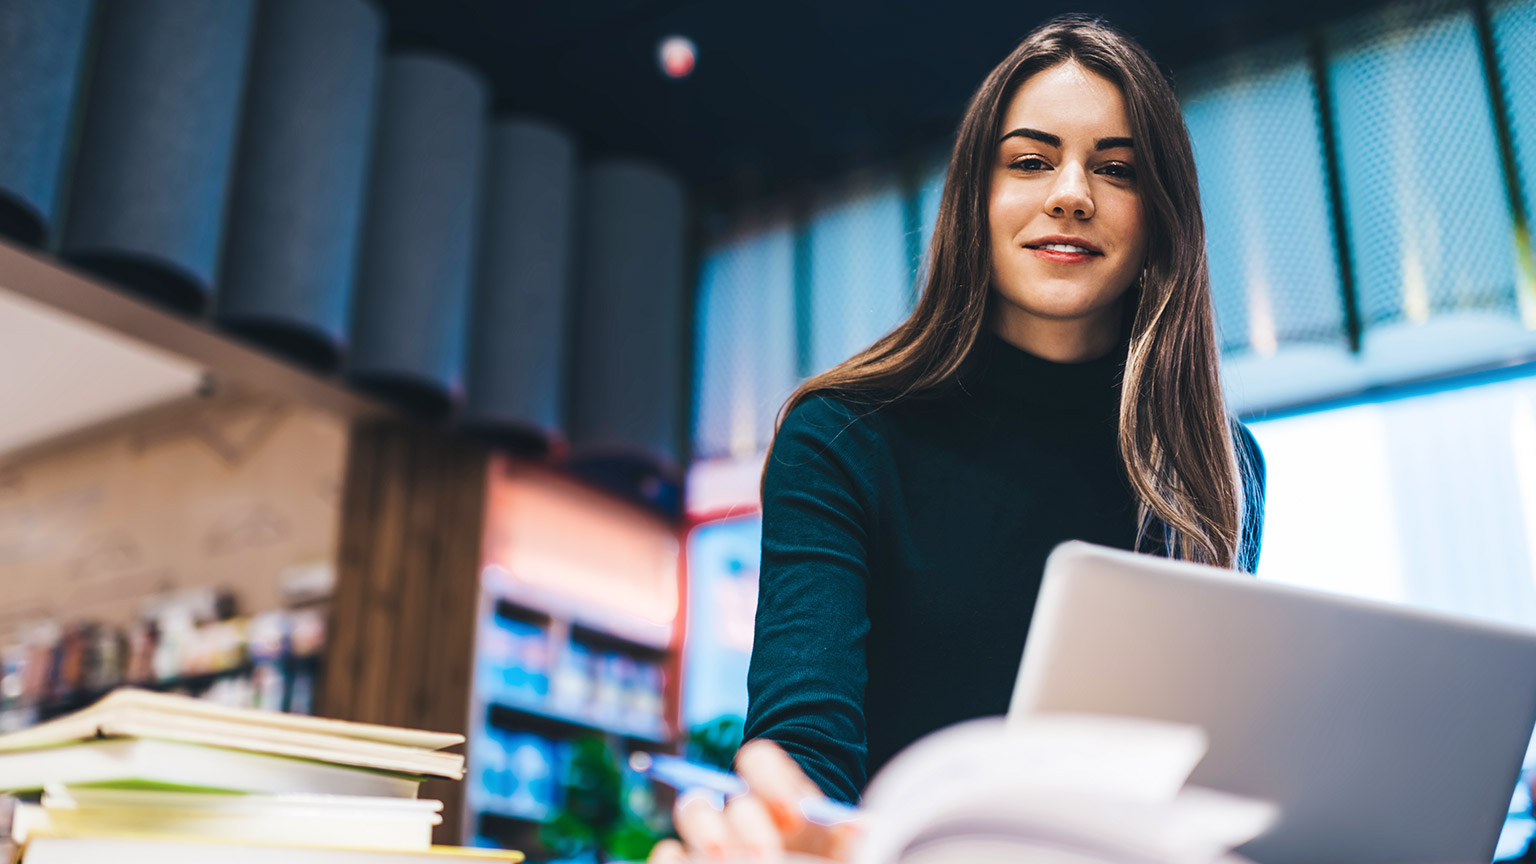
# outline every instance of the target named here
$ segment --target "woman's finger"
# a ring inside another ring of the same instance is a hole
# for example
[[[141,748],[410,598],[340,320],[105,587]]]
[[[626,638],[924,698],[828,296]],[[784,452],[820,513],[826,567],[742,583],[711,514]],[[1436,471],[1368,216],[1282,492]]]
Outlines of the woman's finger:
[[[737,772],[752,790],[753,794],[762,798],[776,826],[782,834],[791,834],[802,830],[806,823],[799,810],[799,802],[804,798],[822,796],[822,792],[793,759],[774,743],[765,739],[756,739],[745,744],[739,751],[736,758]]]
[[[717,801],[707,793],[687,792],[678,799],[674,809],[674,826],[685,845],[696,853],[712,860],[721,861],[726,859],[732,846],[730,828]]]
[[[746,795],[732,799],[726,806],[725,813],[726,821],[733,834],[731,854],[740,854],[749,859],[762,859],[781,855],[784,850],[783,839],[763,800],[754,795]]]
[[[760,797],[778,832],[783,849],[846,861],[859,841],[860,831],[856,825],[825,827],[809,823],[800,811],[800,803],[808,798],[824,797],[823,792],[787,753],[771,741],[758,739],[744,745],[738,753],[736,761],[737,772],[748,784],[756,797]]]
[[[812,852],[835,861],[849,861],[863,836],[863,827],[855,822],[821,829],[818,835],[819,846]]]
[[[687,855],[683,846],[677,840],[669,839],[664,839],[654,846],[648,859],[648,864],[687,864]]]

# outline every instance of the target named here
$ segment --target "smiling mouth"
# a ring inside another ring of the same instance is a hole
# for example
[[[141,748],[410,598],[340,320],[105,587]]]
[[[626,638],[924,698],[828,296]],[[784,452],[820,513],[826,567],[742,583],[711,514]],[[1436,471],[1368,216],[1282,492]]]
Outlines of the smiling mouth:
[[[1061,254],[1099,256],[1103,254],[1082,247],[1068,244],[1042,244],[1040,245],[1026,245],[1025,248],[1038,251],[1047,251]]]

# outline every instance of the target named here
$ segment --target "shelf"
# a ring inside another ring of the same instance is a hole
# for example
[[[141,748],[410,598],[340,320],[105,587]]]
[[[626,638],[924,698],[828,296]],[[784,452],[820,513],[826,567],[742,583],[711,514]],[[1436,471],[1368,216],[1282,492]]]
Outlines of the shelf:
[[[204,369],[220,387],[248,392],[271,393],[354,419],[387,416],[394,413],[382,404],[348,390],[338,379],[318,375],[247,344],[216,329],[210,322],[185,316],[143,300],[94,276],[74,269],[44,254],[0,239],[0,286],[52,309],[188,361]]]
[[[645,660],[664,664],[670,653],[667,649],[579,622],[574,622],[571,626],[570,633],[571,639],[594,648],[616,650],[621,653],[631,655],[642,655]]]
[[[538,732],[559,736],[583,732],[617,737],[632,743],[663,746],[669,743],[665,737],[637,731],[605,727],[594,721],[552,711],[541,707],[502,701],[493,701],[488,704],[488,721],[490,725],[507,730]]]
[[[221,679],[251,675],[259,664],[275,661],[289,671],[296,667],[318,665],[320,654],[277,657],[262,661],[247,661],[236,666],[220,670],[147,681],[126,681],[111,687],[77,691],[59,699],[48,700],[35,705],[38,722],[49,720],[87,707],[120,687],[133,687],[157,691],[188,690],[196,692],[206,691]]]
[[[540,618],[568,622],[572,629],[594,634],[599,638],[608,637],[611,642],[636,648],[651,656],[663,657],[671,653],[673,630],[672,624],[657,624],[614,610],[594,608],[580,599],[519,580],[502,566],[493,563],[483,567],[481,572],[482,586],[489,601],[498,609],[505,603],[510,611],[525,610],[522,619]]]
[[[548,628],[551,622],[551,617],[547,612],[527,606],[505,598],[497,598],[495,602],[494,613],[497,617]]]

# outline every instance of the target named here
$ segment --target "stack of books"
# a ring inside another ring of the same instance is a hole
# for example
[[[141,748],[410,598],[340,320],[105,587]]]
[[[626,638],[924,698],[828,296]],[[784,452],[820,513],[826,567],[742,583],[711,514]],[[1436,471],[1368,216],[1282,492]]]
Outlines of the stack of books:
[[[0,791],[22,796],[10,815],[13,858],[25,864],[78,864],[96,861],[217,864],[442,864],[451,860],[519,862],[521,853],[432,846],[432,829],[442,821],[442,802],[417,799],[420,782],[429,777],[463,779],[464,757],[439,751],[462,742],[464,736],[220,706],[185,697],[122,688],[80,712],[0,737]]]

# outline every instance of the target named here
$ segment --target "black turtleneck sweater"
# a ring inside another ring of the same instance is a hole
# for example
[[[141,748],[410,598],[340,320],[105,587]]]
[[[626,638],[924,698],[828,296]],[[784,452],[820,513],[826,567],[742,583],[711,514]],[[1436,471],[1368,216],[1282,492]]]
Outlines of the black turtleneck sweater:
[[[870,776],[902,748],[927,733],[963,719],[1006,713],[1047,555],[1056,545],[1071,538],[1130,550],[1136,537],[1136,506],[1115,441],[1125,341],[1103,358],[1081,363],[1057,363],[1029,354],[986,332],[955,386],[941,395],[879,405],[821,395],[810,398],[784,419],[765,475],[760,593],[750,674],[746,738],[768,737],[787,750],[830,797],[856,802]],[[1255,496],[1245,517],[1243,567],[1256,569],[1263,496]],[[1234,435],[1262,489],[1263,459],[1250,433],[1238,423]]]

